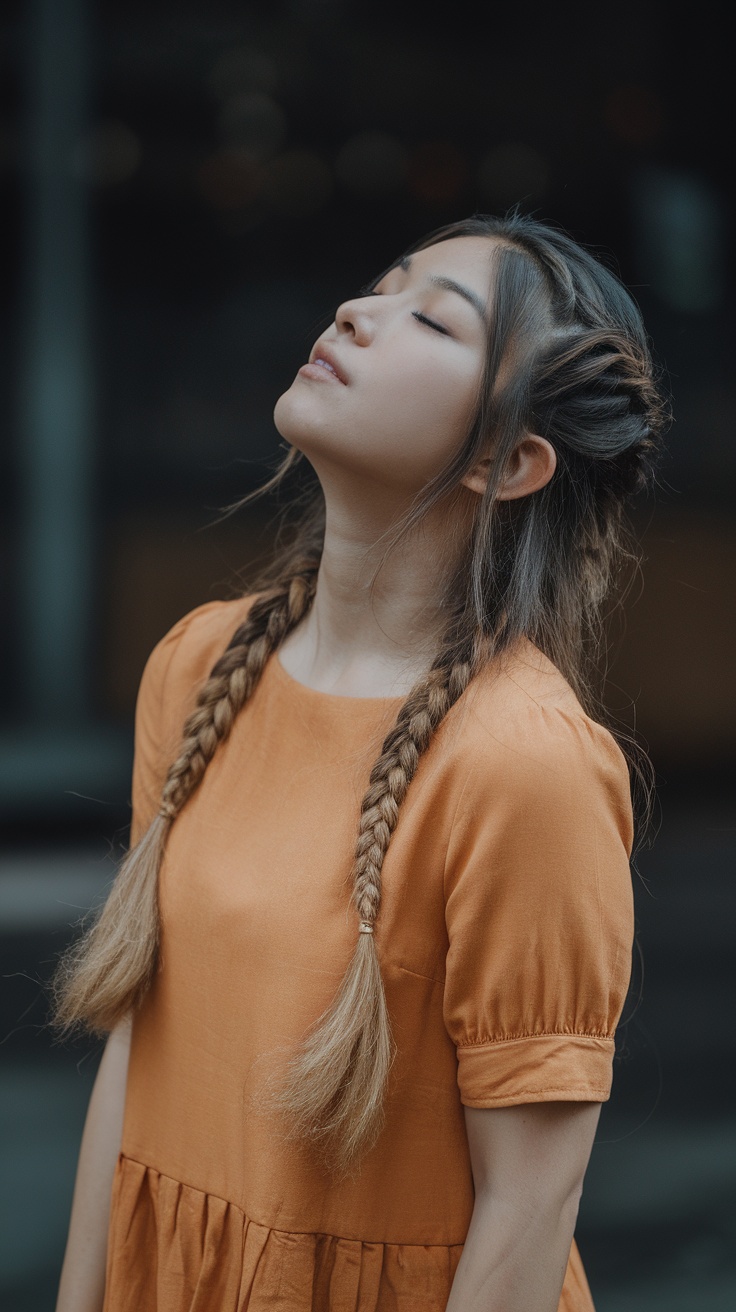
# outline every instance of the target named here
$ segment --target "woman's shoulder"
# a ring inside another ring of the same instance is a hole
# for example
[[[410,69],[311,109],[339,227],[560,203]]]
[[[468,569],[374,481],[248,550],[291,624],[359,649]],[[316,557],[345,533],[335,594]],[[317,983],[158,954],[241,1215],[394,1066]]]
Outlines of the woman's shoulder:
[[[148,664],[163,665],[174,664],[185,666],[212,665],[227,646],[233,634],[244,621],[257,594],[251,594],[224,601],[218,600],[204,603],[186,613],[167,631],[154,647],[149,657]]]
[[[242,624],[256,594],[228,601],[215,601],[200,605],[183,616],[165,633],[150,653],[140,681],[135,714],[135,756],[132,787],[133,813],[131,841],[135,842],[146,829],[157,808],[166,774],[179,746],[185,721],[196,703],[197,693],[238,627]]]
[[[459,717],[458,755],[465,759],[466,791],[486,792],[500,785],[522,797],[534,798],[542,793],[565,795],[570,802],[571,790],[578,789],[581,797],[600,787],[626,809],[630,799],[629,766],[612,731],[585,711],[573,688],[556,666],[536,645],[524,639],[508,654],[482,671],[469,687],[466,707]]]
[[[182,707],[194,702],[198,689],[207,678],[213,666],[226,649],[235,631],[242,625],[257,594],[250,594],[227,601],[211,601],[189,611],[174,624],[155,645],[148,658],[143,672],[138,695],[138,716],[165,718],[170,710],[179,717]]]

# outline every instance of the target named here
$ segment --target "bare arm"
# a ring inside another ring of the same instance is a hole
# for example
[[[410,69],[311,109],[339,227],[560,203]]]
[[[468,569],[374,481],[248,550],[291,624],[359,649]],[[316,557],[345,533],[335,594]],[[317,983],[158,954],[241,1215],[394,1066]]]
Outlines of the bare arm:
[[[81,1143],[66,1251],[61,1275],[56,1312],[101,1312],[104,1296],[106,1259],[111,1187],[121,1142],[130,1039],[130,1023],[126,1021],[114,1029],[108,1039],[93,1088]]]
[[[494,1109],[464,1108],[475,1188],[475,1207],[447,1306],[447,1312],[557,1312],[576,1221],[584,1174],[587,1166],[600,1113],[600,1103],[546,1102]]]

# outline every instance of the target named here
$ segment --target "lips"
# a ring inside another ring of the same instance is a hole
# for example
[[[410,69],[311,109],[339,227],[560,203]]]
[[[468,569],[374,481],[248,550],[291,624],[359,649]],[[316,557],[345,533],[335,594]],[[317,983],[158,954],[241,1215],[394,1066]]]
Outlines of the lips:
[[[321,368],[334,377],[343,384],[347,384],[348,380],[330,347],[323,342],[318,342],[311,353],[309,362],[310,366]]]

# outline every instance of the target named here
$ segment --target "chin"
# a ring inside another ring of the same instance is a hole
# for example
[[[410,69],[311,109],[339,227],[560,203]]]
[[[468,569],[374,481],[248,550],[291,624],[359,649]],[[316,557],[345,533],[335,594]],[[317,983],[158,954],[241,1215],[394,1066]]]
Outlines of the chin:
[[[273,420],[279,434],[293,444],[298,445],[296,438],[299,430],[303,425],[303,415],[301,424],[299,412],[302,408],[293,394],[293,385],[277,399],[273,412]]]
[[[278,432],[288,442],[306,454],[310,450],[324,446],[325,432],[324,415],[317,413],[312,397],[301,394],[293,385],[278,398],[273,413],[273,421]]]

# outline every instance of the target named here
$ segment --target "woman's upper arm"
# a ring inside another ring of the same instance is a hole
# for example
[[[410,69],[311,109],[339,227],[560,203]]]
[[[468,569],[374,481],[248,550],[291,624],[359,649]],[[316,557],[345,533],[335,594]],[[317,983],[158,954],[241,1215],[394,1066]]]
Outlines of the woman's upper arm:
[[[116,1054],[115,1060],[127,1062],[130,1048],[132,1029],[132,1017],[129,1013],[111,1030],[107,1038],[106,1047]]]
[[[562,1205],[572,1196],[579,1195],[592,1148],[602,1104],[594,1102],[548,1101],[504,1107],[477,1108],[465,1107],[464,1112],[476,1198],[485,1196],[499,1198],[515,1207],[534,1208],[545,1199]]]
[[[610,1094],[615,1031],[629,983],[633,934],[633,896],[629,862],[631,803],[626,763],[608,733],[582,716],[531,708],[526,717],[516,716],[514,743],[479,751],[455,817],[447,858],[445,892],[448,942],[443,1007],[446,1027],[457,1048],[460,1097],[464,1106],[481,1110],[545,1102],[602,1103]]]

